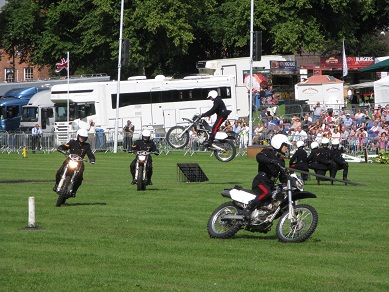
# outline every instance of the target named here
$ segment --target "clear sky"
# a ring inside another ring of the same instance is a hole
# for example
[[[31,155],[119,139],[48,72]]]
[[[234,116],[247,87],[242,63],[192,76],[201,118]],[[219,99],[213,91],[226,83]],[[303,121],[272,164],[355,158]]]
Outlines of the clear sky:
[[[0,8],[5,4],[6,0],[0,0]]]

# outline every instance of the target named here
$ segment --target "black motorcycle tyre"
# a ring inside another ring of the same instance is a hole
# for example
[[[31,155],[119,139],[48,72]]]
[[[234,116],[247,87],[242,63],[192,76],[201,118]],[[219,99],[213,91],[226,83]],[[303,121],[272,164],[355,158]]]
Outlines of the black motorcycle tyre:
[[[71,180],[71,178],[67,176],[65,179],[61,189],[59,192],[59,196],[57,200],[56,206],[58,207],[64,204],[69,196],[69,190],[68,190]]]
[[[137,191],[142,191],[146,189],[145,181],[143,180],[143,176],[144,166],[142,165],[140,165],[138,169],[137,186]]]
[[[217,159],[222,162],[228,162],[235,158],[236,154],[236,147],[233,141],[228,140],[218,143],[218,147],[219,146],[224,149],[226,149],[226,152],[215,150],[214,149],[214,154]]]
[[[166,137],[168,143],[172,148],[179,149],[184,148],[189,142],[189,133],[186,131],[185,133],[185,128],[181,126],[174,126],[168,130]],[[183,133],[182,137],[178,139],[178,137],[177,136],[182,134]]]
[[[309,238],[314,232],[317,226],[318,222],[318,214],[316,210],[312,206],[304,204],[299,204],[294,207],[296,214],[303,211],[302,215],[307,214],[302,220],[298,219],[297,225],[292,226],[292,223],[287,219],[289,211],[284,212],[280,218],[278,222],[276,230],[276,234],[278,238],[281,242],[289,243],[298,242],[303,242]],[[306,220],[306,219],[309,219],[308,226]]]
[[[215,210],[210,217],[208,221],[207,226],[208,233],[211,238],[215,238],[226,239],[232,237],[241,229],[243,221],[238,220],[221,221],[220,216],[227,214],[232,214],[236,215],[240,214],[240,210],[231,202],[226,202],[215,209]],[[221,230],[217,230],[217,226],[221,228]]]

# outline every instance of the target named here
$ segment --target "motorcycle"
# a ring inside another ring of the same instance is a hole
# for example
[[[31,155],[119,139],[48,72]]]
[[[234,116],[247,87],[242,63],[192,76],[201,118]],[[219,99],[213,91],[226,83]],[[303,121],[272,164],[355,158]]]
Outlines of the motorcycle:
[[[200,115],[194,115],[192,119],[186,118],[182,119],[190,123],[186,126],[175,126],[169,129],[166,136],[168,144],[173,148],[178,149],[183,148],[188,145],[189,141],[189,132],[193,127],[196,131],[198,141],[202,144],[210,139],[211,128],[206,121],[202,119]],[[214,143],[208,148],[213,151],[215,156],[219,161],[224,162],[228,162],[232,160],[236,155],[236,150],[235,141],[237,138],[235,132],[216,132]]]
[[[55,191],[59,196],[57,200],[56,206],[58,207],[65,203],[67,199],[71,197],[75,197],[73,191],[73,187],[76,180],[80,172],[81,166],[83,161],[88,162],[88,160],[85,160],[81,157],[76,154],[69,154],[69,156],[66,152],[58,151],[68,157],[69,159],[64,169],[57,187],[56,186]]]
[[[318,215],[316,210],[312,206],[305,204],[299,204],[298,200],[309,198],[317,198],[315,194],[303,190],[304,183],[301,177],[291,172],[286,168],[280,166],[280,170],[286,174],[287,180],[286,185],[278,184],[272,192],[271,198],[261,206],[254,209],[247,219],[243,215],[243,210],[249,202],[256,197],[253,193],[238,186],[230,189],[226,189],[221,193],[223,197],[231,198],[233,200],[220,205],[212,214],[207,225],[208,232],[211,238],[231,238],[241,229],[252,232],[266,233],[270,231],[273,224],[274,220],[279,219],[276,229],[276,235],[281,242],[302,242],[308,239],[314,232],[318,223]]]
[[[149,156],[152,152],[151,152],[143,150],[141,151],[137,151],[136,154],[136,161],[135,178],[137,187],[137,191],[142,191],[146,189],[146,185],[150,184],[149,183],[147,173],[147,167]]]

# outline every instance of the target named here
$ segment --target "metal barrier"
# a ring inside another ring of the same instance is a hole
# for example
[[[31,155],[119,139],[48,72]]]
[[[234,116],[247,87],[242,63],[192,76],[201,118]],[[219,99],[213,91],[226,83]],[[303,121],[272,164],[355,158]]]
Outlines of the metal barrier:
[[[31,134],[15,132],[17,133],[0,132],[0,149],[1,153],[13,153],[11,152],[22,153],[24,146],[28,152],[34,151],[40,151],[44,153],[50,153],[56,150],[59,145],[57,135],[55,134],[43,134],[36,142],[34,146]],[[374,137],[350,137],[346,140],[340,142],[348,155],[361,156],[367,152],[370,156],[376,154],[380,151],[389,151],[389,144],[388,140],[384,140],[379,136]],[[108,131],[106,132],[99,132],[89,137],[88,141],[91,145],[93,152],[112,152],[114,148],[114,131]],[[193,155],[197,152],[201,152],[205,151],[204,147],[195,139],[191,139],[187,147],[183,149],[174,149],[169,146],[164,136],[160,135],[154,139],[161,154],[164,153],[167,155],[173,151],[177,151],[182,152],[186,155]],[[265,145],[269,145],[271,138],[275,133],[271,131],[259,136],[253,135],[253,144]],[[247,155],[247,148],[240,145],[240,140],[236,138],[237,156],[242,156]],[[309,148],[311,142],[315,141],[316,136],[308,135],[304,141],[307,148]],[[122,150],[122,141],[118,138],[118,148]],[[76,138],[75,134],[69,135],[69,140]],[[289,136],[290,139],[293,143],[293,136]]]

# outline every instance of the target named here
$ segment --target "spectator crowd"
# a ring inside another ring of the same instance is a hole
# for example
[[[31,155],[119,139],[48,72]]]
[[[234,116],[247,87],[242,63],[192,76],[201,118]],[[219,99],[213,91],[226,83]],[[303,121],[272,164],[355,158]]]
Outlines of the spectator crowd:
[[[295,148],[298,141],[303,141],[305,145],[309,145],[315,141],[320,144],[323,138],[328,138],[331,142],[336,139],[339,140],[341,145],[350,152],[359,152],[366,148],[370,151],[378,153],[379,150],[388,150],[388,146],[389,105],[381,107],[380,105],[373,109],[366,108],[346,109],[335,112],[317,103],[313,108],[312,112],[306,113],[302,116],[294,115],[290,118],[281,118],[274,115],[266,114],[259,123],[253,126],[253,144],[268,144],[272,136],[279,133],[287,135]],[[239,138],[239,147],[243,148],[247,147],[248,143],[249,130],[248,123],[243,119],[231,122],[227,121],[221,126],[220,130],[227,131],[234,131]]]

